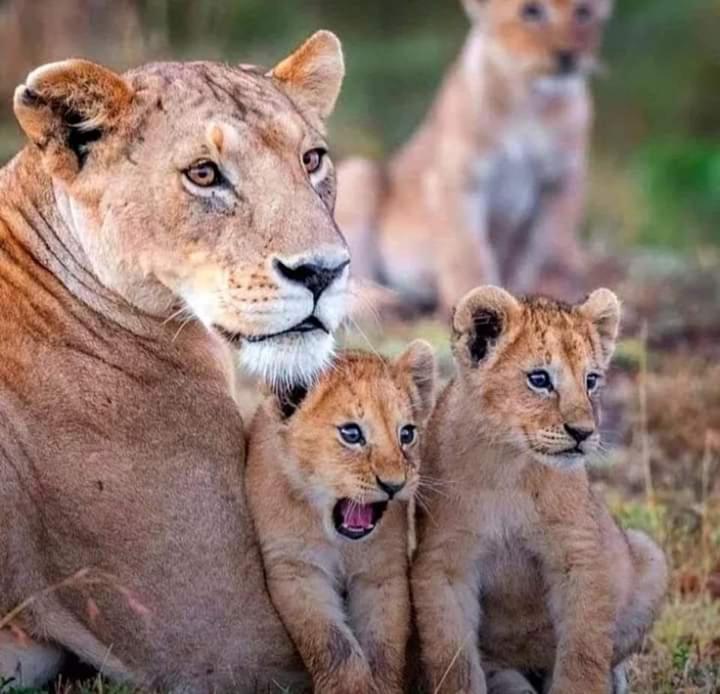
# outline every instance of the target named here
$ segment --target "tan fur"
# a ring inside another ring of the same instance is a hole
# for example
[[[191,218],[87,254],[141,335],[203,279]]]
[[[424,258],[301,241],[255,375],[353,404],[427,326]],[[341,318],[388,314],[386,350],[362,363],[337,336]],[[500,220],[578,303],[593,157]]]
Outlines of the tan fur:
[[[434,692],[534,692],[529,683],[523,690],[521,673],[542,674],[552,694],[605,694],[610,690],[611,668],[618,667],[614,681],[622,681],[622,661],[637,650],[653,622],[666,588],[667,570],[663,552],[643,533],[621,531],[589,484],[584,460],[600,448],[597,391],[587,392],[588,373],[605,373],[614,348],[619,322],[619,303],[610,290],[596,290],[583,305],[570,306],[543,299],[517,300],[503,290],[485,286],[470,293],[461,301],[453,319],[453,346],[458,372],[441,396],[430,423],[423,465],[437,491],[429,500],[419,528],[419,545],[413,569],[412,582],[424,663]],[[546,368],[554,382],[552,392],[530,388],[527,373]],[[576,444],[566,426],[585,429],[588,438],[579,444],[582,452],[566,452]]]
[[[333,337],[319,330],[254,340],[290,329],[312,314],[332,332],[344,316],[348,253],[333,221],[334,183],[330,160],[310,174],[302,158],[311,149],[324,147],[323,120],[334,104],[344,69],[338,40],[322,31],[285,62],[279,74],[265,76],[264,70],[206,62],[153,64],[120,75],[86,61],[70,60],[36,69],[16,91],[15,112],[31,143],[0,174],[0,618],[31,595],[37,597],[21,615],[28,636],[69,649],[113,677],[164,690],[203,691],[265,691],[303,679],[302,666],[265,590],[260,559],[243,494],[244,429],[232,393],[230,341],[247,367],[290,384],[310,378],[329,358]],[[338,269],[325,288],[316,291],[284,276],[278,263]],[[212,162],[223,175],[216,188],[194,188],[187,170],[202,161]],[[13,652],[0,641],[0,676],[15,673]],[[91,573],[56,588],[82,569]]]
[[[383,165],[352,160],[340,166],[337,218],[355,257],[354,274],[386,283],[422,306],[438,303],[447,310],[469,289],[481,282],[499,282],[524,292],[536,286],[543,272],[555,265],[577,274],[582,262],[576,235],[583,210],[587,150],[592,112],[586,77],[593,68],[602,29],[610,11],[610,0],[586,0],[594,15],[585,26],[572,19],[577,3],[566,0],[538,0],[549,18],[542,24],[529,24],[520,14],[526,0],[466,0],[474,25],[458,60],[450,70],[424,122],[407,145]],[[569,49],[577,55],[578,67],[573,75],[559,77],[556,54]]]
[[[394,363],[363,353],[344,353],[287,420],[274,402],[267,402],[253,421],[248,454],[247,494],[258,534],[271,598],[311,673],[316,694],[389,694],[402,692],[406,645],[410,629],[410,606],[408,576],[408,504],[419,482],[419,446],[423,428],[434,403],[435,365],[430,346],[417,341]],[[365,504],[389,499],[380,482],[406,485],[390,503],[375,529],[366,538],[351,540],[337,533],[332,511],[340,499],[353,499]],[[366,444],[359,448],[344,445],[337,428],[348,422],[357,422],[365,432]],[[418,426],[418,438],[409,446],[400,445],[399,430],[405,424]]]

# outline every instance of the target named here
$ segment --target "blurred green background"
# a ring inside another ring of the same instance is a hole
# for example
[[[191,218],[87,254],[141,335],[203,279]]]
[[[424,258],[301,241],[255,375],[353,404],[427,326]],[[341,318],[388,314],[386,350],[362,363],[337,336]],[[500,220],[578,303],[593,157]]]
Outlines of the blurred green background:
[[[0,157],[7,158],[22,142],[10,110],[12,89],[34,65],[73,54],[87,56],[121,68],[151,59],[202,57],[271,64],[320,26],[336,31],[344,42],[349,73],[338,111],[332,123],[332,141],[337,155],[360,153],[382,156],[407,138],[428,107],[442,75],[459,50],[469,26],[457,0],[365,0],[359,4],[348,0],[181,0],[0,0]],[[592,186],[585,234],[607,247],[651,246],[694,256],[718,255],[720,238],[720,0],[620,0],[606,35],[604,58],[607,70],[594,82],[597,112],[594,140]]]

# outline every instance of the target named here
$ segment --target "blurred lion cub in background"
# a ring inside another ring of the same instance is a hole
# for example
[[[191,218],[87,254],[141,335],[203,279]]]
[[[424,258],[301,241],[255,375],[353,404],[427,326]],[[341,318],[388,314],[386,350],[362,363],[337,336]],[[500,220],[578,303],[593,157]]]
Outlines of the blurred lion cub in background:
[[[419,449],[424,425],[434,405],[436,372],[434,353],[428,344],[417,340],[395,362],[360,352],[345,352],[306,394],[298,393],[266,402],[254,419],[250,437],[246,478],[248,500],[258,536],[271,598],[312,677],[316,694],[401,694],[410,627],[408,503],[419,484]]]
[[[538,690],[555,694],[620,694],[627,691],[623,661],[638,648],[654,621],[666,590],[667,568],[663,552],[643,533],[621,530],[591,488],[584,463],[600,446],[598,393],[615,347],[621,310],[616,296],[607,289],[595,290],[583,304],[572,306],[541,298],[517,299],[502,289],[487,286],[470,292],[460,303],[454,315],[452,345],[458,373],[442,393],[428,427],[422,469],[434,481],[419,517],[417,552],[412,571],[412,585],[424,666],[435,694],[526,694]]]
[[[463,0],[474,26],[458,59],[446,77],[430,111],[411,141],[384,166],[363,159],[350,159],[338,169],[338,199],[336,218],[352,249],[354,273],[390,286],[419,306],[449,308],[468,290],[481,283],[501,283],[518,292],[534,291],[544,274],[549,274],[563,293],[574,293],[583,263],[576,234],[583,214],[587,151],[593,110],[586,80],[594,69],[605,22],[610,17],[612,0]]]

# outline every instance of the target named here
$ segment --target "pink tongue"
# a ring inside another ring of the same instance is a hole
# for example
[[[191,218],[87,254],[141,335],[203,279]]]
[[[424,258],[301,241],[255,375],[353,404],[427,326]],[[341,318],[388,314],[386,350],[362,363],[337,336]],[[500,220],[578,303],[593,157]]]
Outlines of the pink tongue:
[[[372,519],[372,507],[369,505],[363,505],[345,500],[342,507],[342,513],[344,525],[349,528],[354,528],[367,529],[371,528],[373,524]]]

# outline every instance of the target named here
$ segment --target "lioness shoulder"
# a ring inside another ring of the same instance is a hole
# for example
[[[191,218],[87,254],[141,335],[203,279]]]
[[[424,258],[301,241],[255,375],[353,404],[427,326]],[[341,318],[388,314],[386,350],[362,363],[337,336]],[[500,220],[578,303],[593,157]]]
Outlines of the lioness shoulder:
[[[415,342],[395,362],[360,352],[344,353],[307,393],[295,393],[267,401],[257,414],[251,430],[247,468],[247,496],[257,532],[272,600],[312,675],[316,692],[402,692],[405,650],[410,628],[410,608],[408,574],[408,505],[419,484],[419,451],[425,423],[434,404],[435,364],[433,352],[425,342]]]

